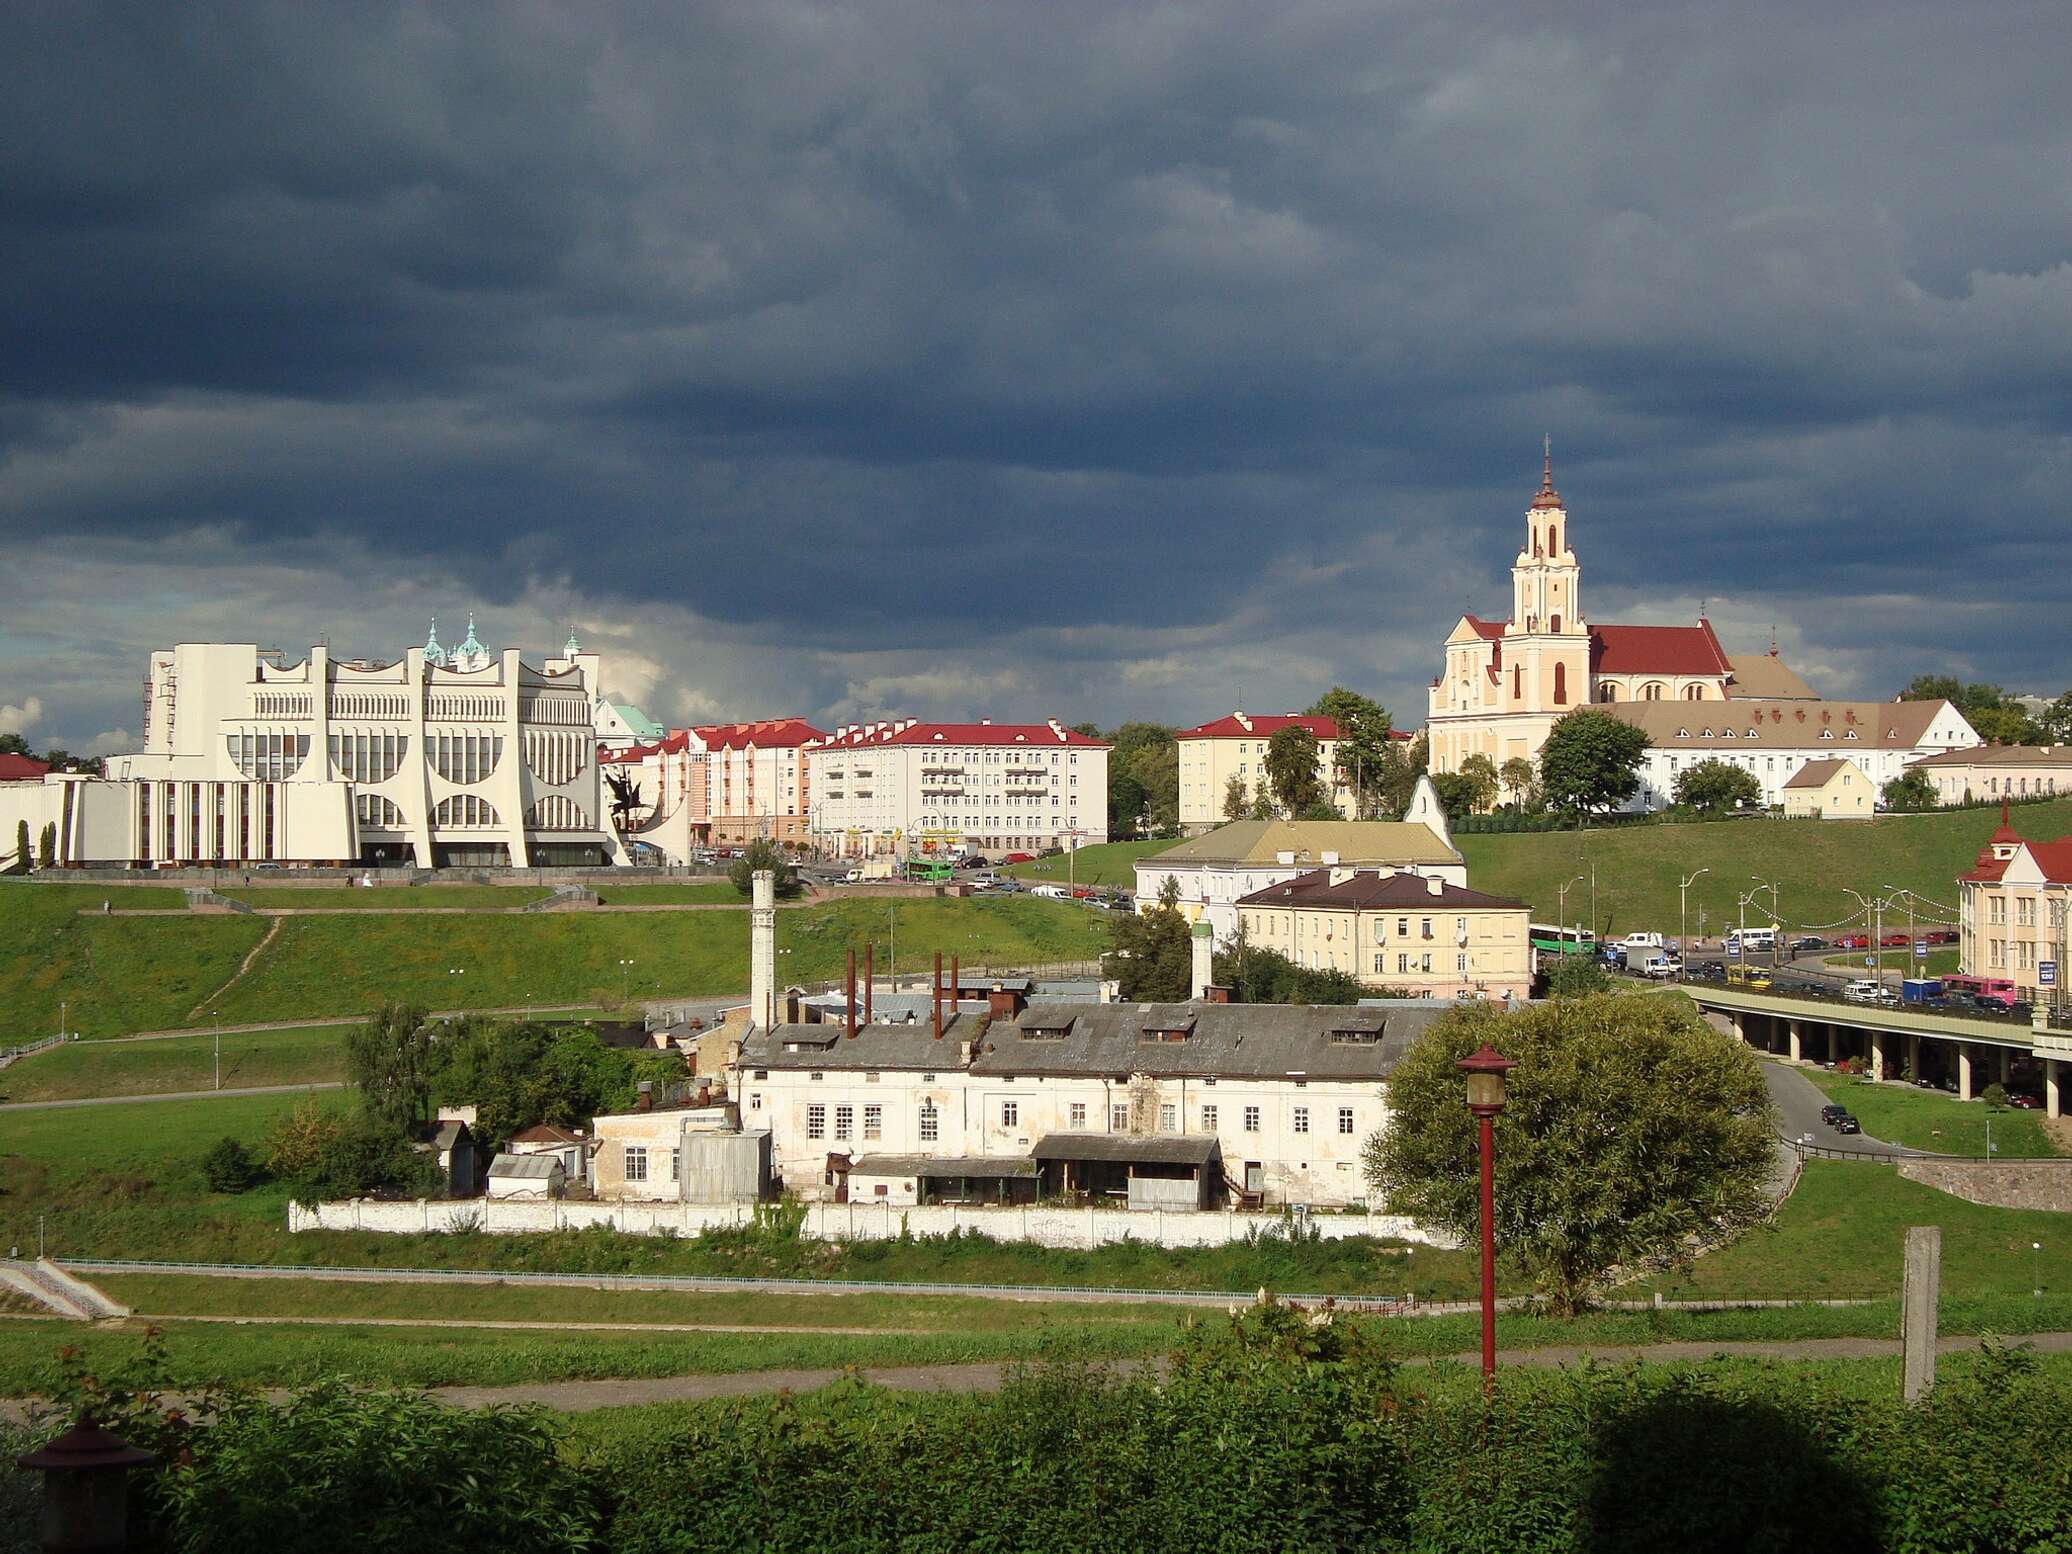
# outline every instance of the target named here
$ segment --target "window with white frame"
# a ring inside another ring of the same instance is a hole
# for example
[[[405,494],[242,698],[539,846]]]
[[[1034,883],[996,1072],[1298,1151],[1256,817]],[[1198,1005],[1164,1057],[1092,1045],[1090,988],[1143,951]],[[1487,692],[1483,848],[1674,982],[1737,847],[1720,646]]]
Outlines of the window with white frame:
[[[1069,1123],[1071,1128],[1076,1130],[1085,1129],[1087,1122],[1087,1104],[1082,1102],[1075,1102],[1070,1104],[1069,1111]]]
[[[834,1137],[839,1140],[848,1140],[851,1136],[854,1118],[854,1108],[850,1105],[838,1105],[835,1109],[835,1122]]]
[[[922,1142],[936,1142],[939,1137],[939,1112],[932,1101],[924,1101],[919,1111],[918,1136]]]
[[[1159,1106],[1159,1130],[1163,1133],[1178,1132],[1178,1113],[1176,1105],[1167,1103]]]
[[[809,1139],[822,1139],[826,1136],[827,1109],[824,1104],[812,1104],[807,1107],[807,1135]]]
[[[669,1152],[669,1168],[668,1181],[677,1182],[681,1180],[681,1148],[671,1148]]]
[[[1129,1127],[1129,1107],[1122,1103],[1115,1103],[1110,1106],[1110,1129],[1114,1132],[1127,1132]]]
[[[624,1178],[628,1183],[648,1181],[648,1150],[643,1146],[627,1145],[623,1149]]]
[[[1352,1106],[1341,1106],[1338,1111],[1338,1132],[1342,1135],[1352,1135],[1355,1131],[1355,1112]]]
[[[1214,1105],[1206,1105],[1201,1108],[1201,1123],[1203,1131],[1207,1133],[1213,1133],[1217,1131],[1218,1125],[1218,1107]]]
[[[1260,1121],[1261,1117],[1260,1108],[1255,1105],[1249,1105],[1244,1108],[1244,1131],[1248,1133],[1256,1133],[1260,1131]]]
[[[1019,1103],[1015,1101],[1006,1101],[1001,1104],[1000,1113],[1000,1120],[1003,1128],[1012,1128],[1018,1126],[1019,1114]]]
[[[1298,1134],[1305,1134],[1309,1133],[1310,1117],[1310,1109],[1304,1105],[1293,1108],[1292,1119],[1292,1131]]]
[[[867,1141],[876,1141],[882,1138],[882,1122],[883,1108],[881,1104],[866,1104],[863,1110],[863,1138]]]

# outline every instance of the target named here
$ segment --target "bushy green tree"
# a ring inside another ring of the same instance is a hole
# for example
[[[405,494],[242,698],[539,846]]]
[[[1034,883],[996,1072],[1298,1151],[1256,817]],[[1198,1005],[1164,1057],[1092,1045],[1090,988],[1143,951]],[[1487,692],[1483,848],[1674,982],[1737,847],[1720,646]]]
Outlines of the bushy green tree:
[[[2043,711],[2038,720],[2039,732],[2042,738],[2052,744],[2072,743],[2072,689],[2060,695]]]
[[[1458,1061],[1486,1043],[1517,1063],[1508,1076],[1506,1112],[1496,1122],[1496,1243],[1500,1258],[1528,1276],[1558,1315],[1580,1309],[1595,1282],[1614,1267],[1687,1258],[1690,1240],[1753,1225],[1765,1207],[1764,1185],[1774,1162],[1774,1122],[1762,1073],[1749,1051],[1712,1029],[1683,1001],[1608,994],[1555,1000],[1506,1014],[1484,1005],[1453,1010],[1414,1041],[1389,1077],[1391,1124],[1363,1147],[1367,1177],[1389,1209],[1471,1240],[1480,1227],[1477,1124],[1466,1108]]]
[[[367,1023],[348,1032],[346,1040],[346,1066],[348,1081],[359,1089],[365,1108],[400,1129],[430,1116],[432,1035],[423,1007],[386,1002]]]
[[[1753,774],[1723,760],[1713,758],[1700,762],[1678,774],[1672,794],[1677,805],[1704,813],[1724,813],[1740,807],[1759,803],[1762,797],[1761,783]]]
[[[203,1175],[211,1191],[228,1194],[241,1193],[263,1181],[266,1175],[265,1167],[241,1141],[232,1137],[225,1137],[207,1151],[202,1160]]]
[[[1475,783],[1463,773],[1438,773],[1431,776],[1433,790],[1449,822],[1457,822],[1473,813],[1475,808]]]
[[[1472,812],[1485,812],[1494,806],[1501,790],[1501,784],[1497,768],[1489,756],[1478,752],[1468,756],[1462,761],[1459,774],[1468,786],[1468,797]]]
[[[443,1182],[431,1153],[414,1148],[411,1136],[403,1126],[364,1107],[345,1115],[321,1142],[313,1158],[292,1181],[297,1190],[311,1201],[324,1201],[394,1192],[426,1197],[438,1192]]]
[[[41,868],[52,868],[56,862],[56,827],[53,821],[44,826],[39,838],[38,863]]]
[[[595,1115],[630,1109],[640,1081],[677,1082],[688,1077],[684,1059],[674,1051],[607,1048],[587,1026],[557,1026],[481,1018],[455,1022],[441,1037],[432,1076],[433,1097],[442,1104],[476,1106],[475,1134],[486,1148],[500,1148],[512,1134],[538,1123],[584,1127]]]
[[[1126,770],[1111,769],[1108,790],[1108,826],[1110,839],[1125,839],[1137,836],[1144,821],[1148,804],[1148,796],[1142,783]]]
[[[1541,788],[1546,801],[1552,808],[1578,817],[1608,809],[1631,798],[1639,786],[1639,770],[1650,742],[1643,730],[1609,714],[1584,707],[1557,719],[1540,752]]]
[[[743,856],[730,865],[728,875],[730,882],[744,896],[752,896],[753,875],[759,870],[768,869],[773,873],[775,894],[780,899],[796,895],[800,889],[795,869],[776,842],[766,838],[756,838],[743,849]]]
[[[1273,796],[1282,813],[1293,817],[1325,799],[1320,745],[1316,737],[1298,725],[1290,725],[1275,732],[1266,743],[1265,768]]]
[[[1103,959],[1103,976],[1118,981],[1120,999],[1125,1002],[1153,1002],[1186,1000],[1192,989],[1192,928],[1178,907],[1179,885],[1170,875],[1160,890],[1158,902],[1149,912],[1118,917],[1112,928],[1112,949]]]
[[[1414,795],[1418,780],[1427,773],[1429,762],[1429,743],[1426,735],[1421,732],[1409,741],[1388,740],[1383,757],[1383,775],[1375,790],[1370,818],[1400,819],[1407,810]]]
[[[1230,989],[1233,1002],[1255,1004],[1324,1005],[1343,1006],[1357,1004],[1360,999],[1373,994],[1351,973],[1341,970],[1302,967],[1284,955],[1249,944],[1241,934],[1214,956],[1214,976],[1217,986]]]
[[[1244,780],[1233,774],[1227,781],[1222,806],[1222,816],[1227,821],[1238,821],[1248,818],[1251,806]]]
[[[21,871],[25,872],[30,868],[32,861],[30,830],[26,818],[18,821],[14,862]]]
[[[1609,991],[1613,980],[1593,955],[1573,954],[1555,957],[1546,967],[1546,979],[1549,995],[1555,997],[1576,997]]]
[[[1523,756],[1513,756],[1505,761],[1499,771],[1499,781],[1510,803],[1522,810],[1530,807],[1536,795],[1537,785],[1537,772],[1532,760]]]
[[[1256,820],[1272,820],[1278,818],[1278,811],[1263,773],[1256,781],[1250,804],[1249,818]]]
[[[1307,715],[1331,717],[1338,731],[1334,754],[1338,777],[1355,792],[1355,818],[1374,818],[1381,802],[1390,767],[1389,754],[1392,746],[1390,714],[1374,700],[1336,685],[1307,709]]]
[[[1112,811],[1119,782],[1134,783],[1141,791],[1141,801],[1129,812],[1138,831],[1145,834],[1170,834],[1178,825],[1178,752],[1174,728],[1144,721],[1126,722],[1104,737],[1110,742],[1109,764]]]
[[[1934,784],[1925,772],[1910,770],[1888,781],[1881,790],[1881,801],[1889,811],[1919,811],[1937,807],[1937,797]]]

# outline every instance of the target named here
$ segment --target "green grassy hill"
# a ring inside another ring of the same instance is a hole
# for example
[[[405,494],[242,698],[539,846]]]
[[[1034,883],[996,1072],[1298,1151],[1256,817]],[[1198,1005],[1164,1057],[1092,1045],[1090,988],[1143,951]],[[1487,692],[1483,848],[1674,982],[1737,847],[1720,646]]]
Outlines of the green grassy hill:
[[[6,1041],[32,1040],[57,1029],[62,1000],[68,1026],[91,1036],[209,1024],[212,1009],[228,1024],[359,1014],[391,998],[447,1009],[619,1002],[622,993],[644,997],[734,993],[747,987],[747,912],[505,914],[257,916],[102,917],[82,907],[180,908],[177,891],[33,885],[0,899],[0,1006],[7,1010]],[[1011,966],[1092,960],[1108,946],[1107,917],[1059,902],[1024,899],[857,899],[779,913],[780,978],[823,983],[841,976],[844,952],[874,938],[882,973],[896,944],[902,973],[919,974],[934,951],[962,956],[967,965]]]
[[[1133,888],[1135,883],[1134,863],[1140,858],[1163,851],[1178,844],[1177,837],[1152,841],[1118,842],[1082,847],[1070,861],[1063,855],[1011,866],[1005,872],[1016,877],[1036,882],[1088,885]]]
[[[1755,888],[1752,875],[1778,882],[1782,919],[1792,927],[1834,924],[1859,910],[1843,886],[1871,895],[1900,886],[1955,909],[1957,874],[1968,866],[1999,821],[1998,810],[1977,809],[1853,822],[1768,819],[1680,825],[1651,825],[1579,832],[1462,835],[1456,838],[1474,888],[1526,900],[1538,921],[1553,921],[1559,885],[1596,865],[1598,925],[1601,933],[1618,936],[1642,927],[1678,932],[1678,880],[1701,868],[1709,869],[1689,890],[1689,929],[1696,934],[1701,906],[1711,933],[1739,919],[1737,894]],[[2019,808],[2013,822],[2025,836],[2047,839],[2072,832],[2072,799]],[[1588,878],[1568,891],[1566,917],[1586,922],[1591,910]],[[1752,902],[1748,921],[1760,915]],[[1903,916],[1887,927],[1905,927]]]

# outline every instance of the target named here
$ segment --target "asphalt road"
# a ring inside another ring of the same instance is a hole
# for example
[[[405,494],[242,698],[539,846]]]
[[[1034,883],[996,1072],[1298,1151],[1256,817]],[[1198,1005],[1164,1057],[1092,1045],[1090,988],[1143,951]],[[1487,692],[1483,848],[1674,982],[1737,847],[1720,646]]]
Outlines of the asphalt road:
[[[1760,1064],[1778,1115],[1778,1129],[1786,1139],[1797,1139],[1810,1134],[1817,1145],[1877,1156],[1918,1156],[1926,1153],[1882,1142],[1867,1134],[1841,1136],[1820,1120],[1820,1108],[1829,1103],[1826,1093],[1788,1063],[1766,1059]]]

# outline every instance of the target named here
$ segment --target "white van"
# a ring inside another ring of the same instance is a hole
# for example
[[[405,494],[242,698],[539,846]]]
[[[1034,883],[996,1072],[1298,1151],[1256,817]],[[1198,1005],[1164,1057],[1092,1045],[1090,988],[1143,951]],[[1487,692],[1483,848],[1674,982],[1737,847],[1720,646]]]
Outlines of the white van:
[[[1664,935],[1659,932],[1636,932],[1628,934],[1621,942],[1629,952],[1637,950],[1661,950],[1666,947]]]
[[[1726,936],[1725,943],[1728,949],[1738,948],[1744,952],[1753,951],[1773,951],[1776,944],[1776,931],[1770,928],[1731,929]]]
[[[1857,979],[1851,981],[1844,987],[1842,995],[1846,1001],[1865,1003],[1875,1003],[1880,999],[1881,985],[1878,981],[1870,979]]]
[[[1053,884],[1040,884],[1031,888],[1029,894],[1033,897],[1056,899],[1068,898],[1069,892],[1065,887]]]

